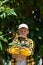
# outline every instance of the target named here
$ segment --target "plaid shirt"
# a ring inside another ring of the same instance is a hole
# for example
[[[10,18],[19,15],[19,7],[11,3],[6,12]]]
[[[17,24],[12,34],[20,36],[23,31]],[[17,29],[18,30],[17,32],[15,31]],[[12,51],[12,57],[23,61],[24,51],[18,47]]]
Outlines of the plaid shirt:
[[[34,58],[33,59],[34,49],[34,44],[32,40],[28,38],[24,39],[24,40],[26,44],[29,48],[31,52],[31,55],[26,58],[26,65],[35,65]],[[12,59],[12,65],[16,65],[17,62],[16,59]],[[15,38],[13,41],[16,41],[17,43],[21,42],[19,40]]]

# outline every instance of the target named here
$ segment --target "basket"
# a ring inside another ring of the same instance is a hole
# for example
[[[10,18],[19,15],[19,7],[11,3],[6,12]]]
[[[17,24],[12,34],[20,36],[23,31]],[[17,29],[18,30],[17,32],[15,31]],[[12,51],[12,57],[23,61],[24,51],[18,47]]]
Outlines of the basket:
[[[9,53],[12,54],[12,58],[19,58],[24,59],[31,54],[30,50],[28,48],[24,47],[23,47],[11,46],[13,47],[9,48]]]

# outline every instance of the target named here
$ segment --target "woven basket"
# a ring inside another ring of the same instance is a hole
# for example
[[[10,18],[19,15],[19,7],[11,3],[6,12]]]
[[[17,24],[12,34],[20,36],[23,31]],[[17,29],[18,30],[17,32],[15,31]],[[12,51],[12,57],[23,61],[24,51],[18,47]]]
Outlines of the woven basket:
[[[10,48],[9,49],[9,53],[12,54],[13,59],[14,58],[19,58],[24,59],[31,54],[31,53],[28,48],[24,47],[20,47],[14,46]]]

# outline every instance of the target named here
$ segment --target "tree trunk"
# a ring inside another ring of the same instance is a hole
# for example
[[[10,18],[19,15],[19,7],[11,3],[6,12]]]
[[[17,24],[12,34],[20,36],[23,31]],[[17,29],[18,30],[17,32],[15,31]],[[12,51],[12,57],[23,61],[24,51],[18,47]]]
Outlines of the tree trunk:
[[[30,9],[31,11],[28,0],[24,0],[24,5],[26,17],[30,17]]]

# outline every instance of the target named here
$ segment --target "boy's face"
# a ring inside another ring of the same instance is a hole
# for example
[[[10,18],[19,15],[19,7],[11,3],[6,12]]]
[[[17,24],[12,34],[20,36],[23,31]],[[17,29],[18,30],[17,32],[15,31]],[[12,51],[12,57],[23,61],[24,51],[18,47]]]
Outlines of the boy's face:
[[[27,35],[29,32],[30,31],[26,28],[20,28],[18,31],[20,35],[23,35],[27,37]]]

